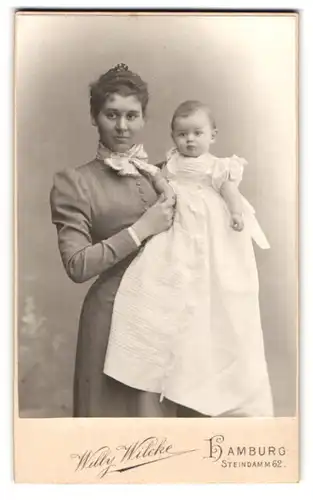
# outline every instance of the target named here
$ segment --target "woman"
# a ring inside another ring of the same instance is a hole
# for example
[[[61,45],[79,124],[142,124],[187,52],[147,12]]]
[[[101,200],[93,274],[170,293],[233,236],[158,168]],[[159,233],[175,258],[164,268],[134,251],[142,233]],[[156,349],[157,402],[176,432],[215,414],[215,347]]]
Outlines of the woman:
[[[174,201],[171,197],[161,201],[148,176],[144,174],[146,157],[142,147],[136,145],[135,141],[145,122],[145,113],[148,101],[148,91],[146,85],[139,76],[133,73],[121,63],[101,76],[90,88],[90,110],[93,125],[97,127],[99,138],[99,145],[96,158],[84,165],[57,173],[51,193],[52,220],[57,229],[59,249],[66,272],[74,282],[80,283],[99,276],[87,293],[80,316],[74,380],[74,417],[140,417],[140,392],[103,375],[103,366],[110,328],[114,298],[124,272],[146,239],[169,228],[172,222]],[[139,167],[143,165],[143,172]]]

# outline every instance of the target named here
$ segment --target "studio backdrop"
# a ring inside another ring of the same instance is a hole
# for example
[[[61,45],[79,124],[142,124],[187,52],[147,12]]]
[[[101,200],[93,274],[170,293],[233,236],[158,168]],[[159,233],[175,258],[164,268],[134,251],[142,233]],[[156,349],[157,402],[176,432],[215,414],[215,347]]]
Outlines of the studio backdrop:
[[[16,27],[15,70],[17,219],[18,369],[20,415],[39,417],[71,416],[74,364],[79,314],[82,301],[91,283],[75,284],[66,276],[60,259],[55,228],[51,222],[49,196],[55,172],[82,164],[94,158],[98,139],[96,129],[92,127],[89,112],[89,84],[117,63],[124,62],[149,84],[150,98],[147,119],[143,140],[151,162],[162,161],[171,145],[170,122],[173,111],[183,100],[196,99],[208,103],[215,117],[219,132],[212,152],[218,156],[238,155],[247,159],[241,191],[254,207],[259,221],[271,244],[271,250],[255,249],[260,281],[260,303],[266,353],[273,392],[276,416],[294,416],[296,411],[297,363],[297,311],[296,304],[297,282],[297,210],[297,62],[294,42],[296,23],[289,17],[258,16],[154,15],[47,14],[19,16]]]

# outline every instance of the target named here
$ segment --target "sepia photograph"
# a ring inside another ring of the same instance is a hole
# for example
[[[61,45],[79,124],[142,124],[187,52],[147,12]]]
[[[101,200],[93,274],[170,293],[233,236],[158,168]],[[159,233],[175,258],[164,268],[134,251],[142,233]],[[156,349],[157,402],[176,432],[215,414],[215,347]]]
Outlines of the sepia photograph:
[[[17,12],[15,16],[15,72],[16,334],[15,338],[17,409],[19,419],[83,418],[268,418],[297,416],[298,358],[298,248],[298,120],[298,14],[253,14],[61,12]]]

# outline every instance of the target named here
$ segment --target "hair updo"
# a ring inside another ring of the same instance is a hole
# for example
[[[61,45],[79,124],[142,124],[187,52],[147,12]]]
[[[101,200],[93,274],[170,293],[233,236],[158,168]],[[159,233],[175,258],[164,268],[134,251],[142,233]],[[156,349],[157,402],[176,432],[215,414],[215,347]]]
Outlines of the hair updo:
[[[141,104],[143,116],[145,115],[146,109],[148,103],[149,97],[147,84],[142,80],[140,76],[130,71],[127,65],[120,63],[98,78],[99,79],[90,85],[90,112],[92,117],[96,119],[102,108],[106,100],[110,95],[115,93],[125,97],[131,96],[135,96]]]

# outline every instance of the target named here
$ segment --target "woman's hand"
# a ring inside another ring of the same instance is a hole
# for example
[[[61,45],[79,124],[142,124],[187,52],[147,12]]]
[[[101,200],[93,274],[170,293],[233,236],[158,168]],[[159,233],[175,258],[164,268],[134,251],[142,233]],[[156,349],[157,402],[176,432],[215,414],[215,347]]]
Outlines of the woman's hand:
[[[132,226],[132,228],[135,232],[140,240],[143,241],[147,238],[162,232],[170,228],[173,222],[174,212],[174,208],[175,200],[166,199],[164,200],[159,200],[146,211]]]
[[[174,204],[175,204],[176,200],[176,194],[174,190],[168,181],[159,172],[157,176],[156,174],[153,179],[153,184],[156,191],[160,196],[160,200],[165,201],[163,200],[167,199]]]
[[[171,186],[170,184],[166,184],[166,185],[160,197],[161,201],[168,200],[171,204],[175,205],[176,201],[176,194],[174,190]]]

